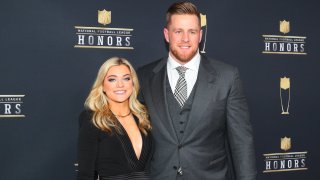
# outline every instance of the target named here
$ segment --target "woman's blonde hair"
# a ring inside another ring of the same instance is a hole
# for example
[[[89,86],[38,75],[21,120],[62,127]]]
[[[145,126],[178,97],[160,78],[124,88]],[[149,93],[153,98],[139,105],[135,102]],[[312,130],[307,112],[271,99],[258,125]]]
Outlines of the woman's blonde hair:
[[[114,66],[124,65],[128,67],[130,71],[133,82],[133,91],[129,98],[129,107],[131,111],[139,120],[138,128],[145,134],[147,134],[147,131],[151,129],[150,121],[149,121],[146,107],[139,102],[137,98],[139,90],[139,83],[137,75],[133,67],[129,62],[129,61],[123,58],[117,57],[112,57],[104,62],[100,68],[98,74],[89,94],[85,102],[85,107],[93,111],[92,120],[93,124],[98,128],[105,132],[112,133],[112,128],[114,128],[118,133],[122,133],[119,122],[118,121],[112,112],[109,107],[108,101],[108,97],[106,95],[103,91],[103,85],[105,77],[109,69]]]

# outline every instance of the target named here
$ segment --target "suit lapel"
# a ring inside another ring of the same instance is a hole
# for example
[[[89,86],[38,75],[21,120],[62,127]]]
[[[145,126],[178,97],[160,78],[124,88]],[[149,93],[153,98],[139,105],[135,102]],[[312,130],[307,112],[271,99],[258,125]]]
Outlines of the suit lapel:
[[[216,76],[216,72],[214,70],[211,66],[208,59],[203,56],[201,56],[201,60],[199,68],[196,86],[195,93],[189,118],[188,122],[186,126],[184,135],[182,139],[182,143],[186,138],[190,137],[189,136],[200,121],[202,115],[205,111],[210,101],[212,101],[212,97],[214,93],[209,93],[214,91],[214,84]]]
[[[157,117],[159,118],[156,123],[157,123],[159,128],[163,127],[162,128],[161,131],[167,131],[168,133],[168,137],[172,138],[173,141],[176,142],[178,141],[171,118],[169,114],[166,95],[166,85],[165,87],[167,77],[166,70],[166,65],[167,59],[162,59],[154,69],[153,68],[154,75],[151,79],[151,94],[156,113],[157,113]]]

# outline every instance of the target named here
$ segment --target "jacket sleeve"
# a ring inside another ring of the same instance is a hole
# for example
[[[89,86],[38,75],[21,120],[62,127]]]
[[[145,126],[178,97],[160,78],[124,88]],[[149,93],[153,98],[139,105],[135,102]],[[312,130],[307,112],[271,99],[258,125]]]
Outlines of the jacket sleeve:
[[[252,126],[250,121],[249,112],[246,100],[242,87],[241,81],[239,75],[238,71],[235,67],[233,80],[229,94],[227,102],[227,130],[232,160],[234,166],[235,176],[237,180],[255,180],[256,178],[255,156],[253,138]]]
[[[144,104],[145,106],[145,103],[142,89],[144,88],[144,79],[143,74],[141,68],[140,68],[138,69],[137,70],[137,74],[139,82],[140,89],[138,93],[138,97],[137,97],[140,103]]]
[[[99,129],[95,127],[91,121],[91,113],[87,111],[83,111],[80,116],[79,119],[80,124],[78,140],[78,152],[77,156],[78,164],[78,169],[77,180],[94,180],[95,174],[95,166],[98,150],[98,145]]]

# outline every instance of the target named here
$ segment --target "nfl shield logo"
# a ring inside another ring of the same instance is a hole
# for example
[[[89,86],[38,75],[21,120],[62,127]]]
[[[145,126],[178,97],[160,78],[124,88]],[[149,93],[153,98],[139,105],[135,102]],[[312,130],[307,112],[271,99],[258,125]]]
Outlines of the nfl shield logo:
[[[285,34],[290,32],[290,22],[285,20],[281,21],[280,22],[280,32],[284,33]]]
[[[291,147],[291,138],[283,137],[285,138],[281,138],[281,149],[285,151],[289,150]]]
[[[103,24],[101,25],[106,25],[111,23],[111,11],[108,11],[104,9],[102,11],[98,10],[98,23]]]

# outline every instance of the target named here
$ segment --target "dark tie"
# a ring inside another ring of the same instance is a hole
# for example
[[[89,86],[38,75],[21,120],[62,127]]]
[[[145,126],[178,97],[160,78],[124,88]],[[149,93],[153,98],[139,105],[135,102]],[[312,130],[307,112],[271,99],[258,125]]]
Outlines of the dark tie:
[[[177,100],[181,107],[183,107],[184,104],[187,99],[187,85],[185,77],[185,73],[188,68],[187,68],[183,66],[179,66],[175,69],[177,70],[179,74],[179,78],[176,85],[174,95],[175,99]]]

